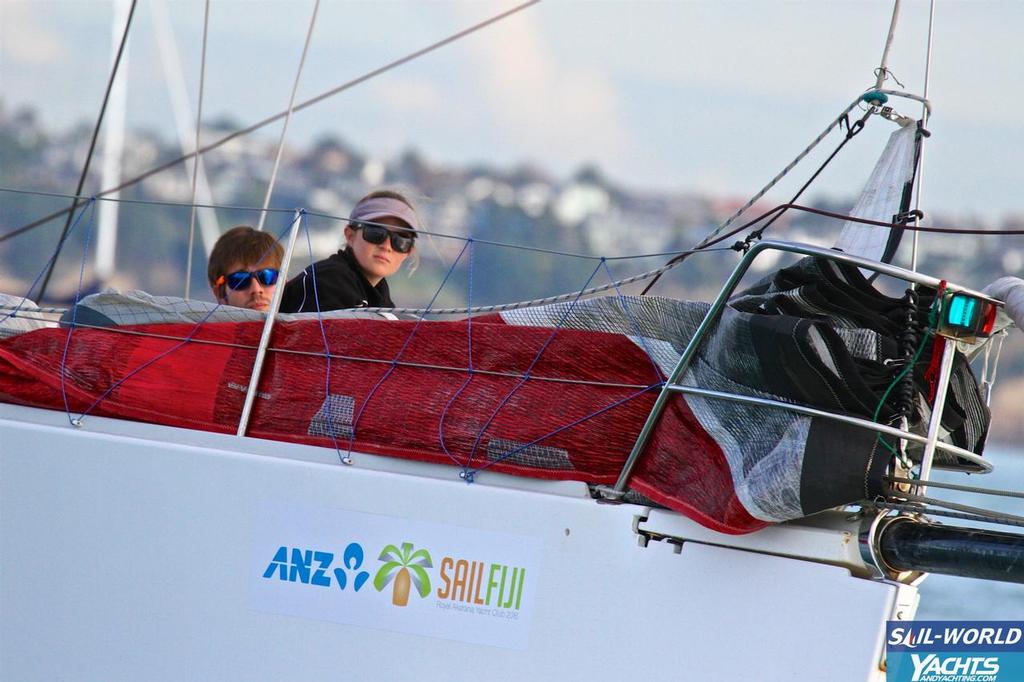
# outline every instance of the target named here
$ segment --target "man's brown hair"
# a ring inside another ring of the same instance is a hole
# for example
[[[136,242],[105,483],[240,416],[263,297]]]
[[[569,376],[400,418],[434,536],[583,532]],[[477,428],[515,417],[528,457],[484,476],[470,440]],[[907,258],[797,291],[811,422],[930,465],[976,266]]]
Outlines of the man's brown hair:
[[[266,232],[258,231],[249,226],[240,225],[230,229],[218,239],[209,257],[207,275],[211,288],[221,275],[229,274],[226,270],[234,264],[256,265],[269,260],[272,267],[279,268],[284,254],[283,248],[273,235]]]

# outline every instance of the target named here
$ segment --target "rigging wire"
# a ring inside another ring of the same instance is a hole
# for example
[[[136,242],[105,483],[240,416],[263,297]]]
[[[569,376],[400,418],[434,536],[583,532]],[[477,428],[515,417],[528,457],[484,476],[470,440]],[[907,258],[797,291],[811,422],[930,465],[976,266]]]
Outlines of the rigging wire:
[[[785,203],[777,205],[730,232],[722,235],[711,243],[718,243],[748,228],[780,211],[795,210],[807,212],[831,218],[868,225],[928,233],[988,236],[1013,235],[1024,235],[1024,228],[1002,228],[985,230],[973,228],[905,225],[901,223],[880,221],[792,203]],[[264,209],[249,205],[218,204],[178,202],[164,200],[115,198],[89,195],[76,195],[38,190],[17,189],[0,186],[0,192],[25,195],[77,199],[80,205],[86,201],[93,199],[104,202],[186,208],[193,207],[248,212],[256,212]],[[476,238],[471,238],[478,243],[597,260],[603,257],[598,255],[567,252]],[[678,255],[677,251],[624,256],[602,256],[608,261],[647,257]],[[306,210],[306,215],[338,221],[349,222],[350,217]],[[470,238],[459,235],[419,230],[419,233],[447,239],[466,240]],[[267,212],[294,214],[294,208],[268,208]],[[7,236],[0,236],[0,242],[6,241]],[[697,252],[695,247],[687,252]]]
[[[873,108],[869,108],[862,117],[851,125],[847,118],[845,124],[848,132],[840,143],[811,176],[799,189],[790,200],[788,204],[794,204],[799,198],[820,175],[850,140],[863,130],[869,117],[876,112]],[[777,213],[763,225],[746,237],[744,241],[747,245],[756,239],[760,239],[766,230],[788,210],[784,209]]]
[[[284,148],[284,144],[291,119],[295,109],[295,98],[310,46],[318,12],[320,0],[315,0],[314,6],[302,53],[293,84],[288,106],[277,147],[275,159],[256,230],[261,232],[264,226],[268,208],[276,181]]]
[[[418,234],[447,239],[466,241],[470,239],[480,244],[582,259],[598,261],[603,258],[609,261],[642,259],[678,255],[678,251],[648,253],[619,256],[604,256],[559,250],[467,237],[460,235],[430,231],[421,229]],[[192,206],[192,204],[160,200],[118,199],[95,197],[96,201],[115,201],[120,203],[183,208]],[[197,208],[210,208],[243,212],[256,212],[264,210],[258,207],[223,204],[211,204],[197,203]],[[73,195],[51,192],[28,190],[20,190],[0,187],[0,193],[9,193],[29,195],[73,198]],[[351,217],[309,211],[304,215],[342,222],[351,222]],[[268,213],[294,213],[295,208],[267,208]],[[371,224],[378,224],[371,221],[361,221]],[[5,237],[0,237],[0,242],[4,241]],[[741,228],[745,230],[749,223]],[[93,197],[77,197],[81,199]],[[1024,230],[1018,231],[1024,235]],[[735,231],[726,236],[732,236]]]
[[[930,4],[924,80],[922,98],[926,103],[929,89],[934,23],[935,0],[931,0]],[[923,215],[920,211],[924,169],[924,144],[921,144],[918,162],[918,171],[916,175],[915,200],[915,210],[917,215]],[[915,231],[913,235],[910,269],[916,271],[917,267],[919,244],[919,234]],[[922,106],[921,127],[926,129],[930,114],[930,107]]]
[[[915,514],[925,513],[936,516],[987,523],[1020,527],[1024,527],[1024,521],[1017,521],[1012,518],[1007,518],[997,513],[977,514],[943,510],[939,509],[923,508],[919,505],[877,501],[873,501],[870,505],[882,509],[887,509]]]
[[[467,468],[460,472],[460,477],[471,483],[477,473],[487,470],[494,465],[501,464],[510,459],[547,439],[564,432],[590,420],[596,418],[624,405],[637,398],[661,388],[664,384],[660,382],[643,388],[634,393],[602,407],[589,414],[562,425],[545,434],[505,452],[486,463],[474,469]]]
[[[801,152],[781,171],[766,185],[718,227],[709,234],[692,249],[697,250],[710,244],[717,243],[717,237],[779,182],[817,146],[822,140],[844,121],[848,121],[848,114],[861,103],[862,98],[858,97],[848,106]],[[661,275],[653,279],[641,293],[645,295],[654,285]],[[687,254],[679,254],[668,262],[671,263],[683,260]],[[825,166],[833,158],[834,154],[827,160]],[[869,109],[868,115],[874,110]]]
[[[796,204],[781,204],[771,209],[748,223],[743,227],[748,227],[776,212],[791,209],[842,220],[880,227],[887,227],[891,229],[899,228],[918,232],[944,234],[956,234],[985,236],[990,235],[1019,235],[1024,234],[1024,229],[1008,229],[982,230],[970,228],[940,227],[931,227],[906,225],[896,222],[889,222],[874,220]]]
[[[886,480],[893,483],[901,483],[946,489],[957,491],[991,495],[1021,499],[1024,499],[1024,492],[970,486],[940,482],[929,480],[908,479],[903,477],[894,476],[885,478]]]
[[[888,223],[795,204],[782,204],[718,237],[711,244],[723,241],[781,211],[792,209],[812,213],[826,217],[883,227],[901,227],[908,230],[935,233],[981,235],[1024,235],[1024,229],[981,230],[965,228],[927,227]],[[386,312],[418,315],[423,314],[446,315],[497,312],[560,302],[574,298],[578,292],[570,292],[564,294],[510,303],[485,306],[436,309],[430,310],[422,308],[364,308],[364,312]],[[651,270],[619,280],[615,283],[590,288],[583,292],[584,296],[610,290],[619,286],[647,280],[667,272],[680,264],[680,260]],[[573,253],[487,240],[472,239],[478,243],[520,250],[593,260],[601,260],[601,256]],[[714,248],[707,246],[682,252],[670,252],[674,256],[737,250],[734,246]],[[610,257],[604,257],[606,261],[642,259],[670,255],[669,253],[653,253]],[[121,202],[178,206],[182,203],[117,199]],[[468,238],[456,235],[420,231],[443,238],[464,240]],[[253,211],[260,210],[252,207],[209,205],[214,207]],[[30,192],[0,188],[0,192],[7,191],[18,193],[49,195],[53,193]],[[307,214],[343,221],[347,218],[323,214]],[[47,308],[46,311],[63,312],[64,308]],[[267,209],[273,211],[285,213],[285,209]],[[0,304],[0,311],[7,307]],[[294,209],[287,209],[290,214]]]
[[[158,206],[182,208],[208,208],[226,210],[255,212],[262,210],[258,207],[224,204],[192,203],[150,199],[131,199],[120,197],[85,195],[81,194],[77,195],[39,190],[29,190],[0,187],[0,192],[24,195],[76,199],[80,205],[88,200],[94,199],[99,202],[113,202],[129,204]],[[268,212],[286,213],[290,214],[294,213],[295,208],[268,208]],[[18,236],[11,233],[11,235],[0,236],[0,242],[5,241],[9,236]],[[347,218],[336,218],[340,220],[347,220]],[[317,215],[325,217],[322,213]]]
[[[733,223],[736,219],[761,200],[776,184],[799,164],[826,136],[844,121],[860,102],[861,98],[857,96],[850,104],[833,122],[829,123],[813,141],[805,147],[803,151],[764,186],[749,201],[744,204],[724,222],[716,228],[695,247],[699,248],[719,235],[719,233]]]
[[[56,257],[57,253],[54,253],[37,274],[26,293],[16,305],[10,306],[5,306],[1,309],[10,310],[12,311],[0,317],[0,323],[10,318],[17,317],[19,312],[28,300],[34,289],[41,279],[43,275]],[[69,230],[69,234],[75,230],[77,226],[89,209],[94,207],[94,202],[89,202],[83,208],[78,217],[73,220]],[[49,311],[55,310],[53,309],[46,309]]]
[[[94,127],[89,147],[76,190],[74,195],[81,195],[86,180],[115,80],[117,76],[126,45],[136,6],[138,0],[132,0],[120,42],[108,80],[97,121]],[[66,214],[67,218],[56,247],[54,256],[43,279],[39,294],[41,300],[44,296],[58,259],[69,232],[75,209],[78,205],[79,199],[74,199],[71,207],[54,214],[53,218]]]
[[[184,289],[184,298],[189,300],[193,257],[195,226],[197,211],[196,201],[197,197],[200,154],[194,154],[193,159],[191,194],[191,205],[186,270]],[[200,148],[201,125],[204,95],[209,16],[210,0],[205,0],[204,7],[204,17],[202,39],[195,139],[195,150]]]
[[[950,509],[959,512],[981,515],[990,515],[999,514],[1000,518],[1010,519],[1019,523],[1024,524],[1024,516],[995,511],[972,506],[934,498],[927,496],[901,493],[900,497],[911,503],[915,503]]]
[[[443,47],[517,13],[533,5],[537,4],[542,0],[529,0],[440,40],[346,82],[334,88],[302,102],[294,107],[295,113],[302,110]],[[235,131],[191,153],[177,157],[125,181],[114,187],[105,189],[95,194],[97,198],[125,189],[197,155],[203,154],[219,147],[234,139],[249,134],[285,117],[288,112],[280,112],[246,127]],[[45,224],[54,219],[71,212],[79,205],[76,201],[71,207],[59,210],[14,229],[0,237],[1,242]]]

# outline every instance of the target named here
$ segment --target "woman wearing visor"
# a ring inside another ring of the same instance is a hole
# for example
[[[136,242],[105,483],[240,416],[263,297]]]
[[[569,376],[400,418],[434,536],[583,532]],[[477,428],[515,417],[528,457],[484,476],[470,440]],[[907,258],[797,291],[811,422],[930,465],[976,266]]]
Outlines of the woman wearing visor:
[[[363,307],[393,307],[386,278],[395,273],[414,249],[419,220],[410,202],[398,192],[380,189],[363,197],[352,210],[349,223],[344,229],[346,247],[328,258],[312,264],[285,285],[280,312],[310,312]]]

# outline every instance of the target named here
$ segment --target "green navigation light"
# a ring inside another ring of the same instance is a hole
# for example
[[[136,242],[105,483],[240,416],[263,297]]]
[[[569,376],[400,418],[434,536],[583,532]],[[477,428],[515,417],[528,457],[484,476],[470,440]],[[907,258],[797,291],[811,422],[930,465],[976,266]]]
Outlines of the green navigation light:
[[[977,299],[961,294],[954,294],[948,302],[946,310],[945,320],[947,325],[954,327],[973,330],[977,327],[978,317],[980,311]]]

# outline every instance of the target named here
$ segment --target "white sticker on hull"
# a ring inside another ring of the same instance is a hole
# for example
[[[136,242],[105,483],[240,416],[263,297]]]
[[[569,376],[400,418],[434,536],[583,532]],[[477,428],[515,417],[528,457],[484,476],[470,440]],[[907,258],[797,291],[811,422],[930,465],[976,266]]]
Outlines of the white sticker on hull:
[[[526,649],[540,559],[540,541],[536,538],[336,509],[317,509],[302,507],[275,507],[261,510],[254,521],[249,585],[252,608],[262,611],[514,649]]]

